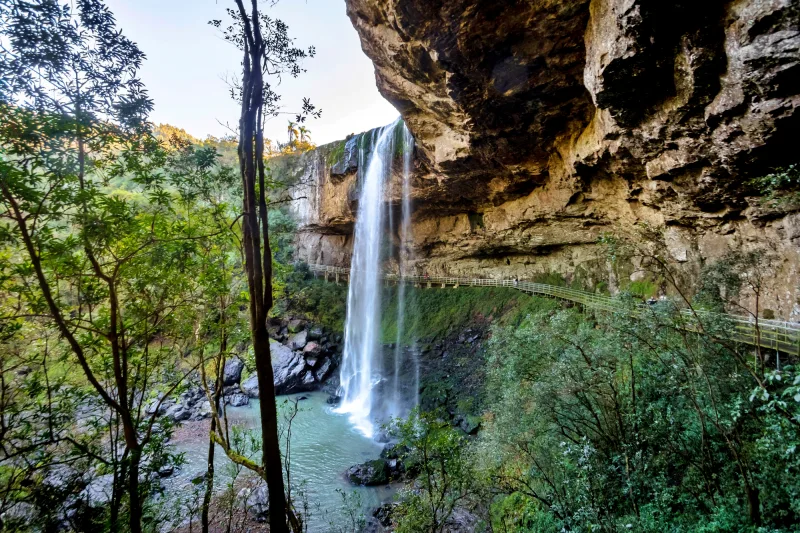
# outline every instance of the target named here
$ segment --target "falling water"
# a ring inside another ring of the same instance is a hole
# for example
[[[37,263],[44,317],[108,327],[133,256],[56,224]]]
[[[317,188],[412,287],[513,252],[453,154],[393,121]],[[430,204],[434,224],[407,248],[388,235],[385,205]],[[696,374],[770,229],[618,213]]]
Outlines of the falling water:
[[[359,196],[345,329],[345,343],[341,373],[341,385],[342,401],[338,411],[349,414],[351,422],[364,434],[371,437],[375,430],[370,415],[372,408],[372,389],[381,380],[382,372],[379,355],[380,349],[380,289],[381,251],[384,217],[384,183],[390,171],[393,154],[393,135],[395,123],[372,132],[371,153],[366,154],[364,138],[360,140],[359,169],[364,169],[359,177],[361,191]]]
[[[404,126],[402,139],[403,149],[403,171],[401,213],[401,222],[398,234],[400,238],[400,251],[398,255],[399,273],[402,278],[408,275],[407,266],[411,258],[408,244],[411,239],[411,199],[410,182],[412,170],[414,139],[409,129]],[[396,340],[394,350],[394,369],[392,385],[392,400],[389,408],[391,416],[402,416],[406,414],[405,409],[409,408],[409,401],[403,398],[403,387],[401,381],[401,371],[405,362],[405,357],[402,342],[402,338],[405,322],[405,283],[400,283],[398,288],[397,327]],[[413,375],[411,407],[419,404],[419,361],[413,360]]]
[[[413,138],[401,120],[374,131],[359,141],[359,183],[360,187],[345,329],[345,343],[340,379],[340,392],[342,399],[338,412],[348,414],[355,427],[367,436],[373,436],[376,418],[401,415],[408,407],[409,402],[416,402],[416,391],[412,399],[402,399],[400,374],[403,361],[401,352],[396,352],[391,381],[384,373],[380,340],[381,306],[381,272],[387,223],[392,227],[393,223],[386,207],[384,186],[391,183],[397,128],[402,128],[403,167],[402,234],[405,241],[410,231],[410,212],[409,195]],[[415,374],[413,387],[418,390],[418,375]],[[398,309],[398,319],[402,321],[403,309]]]

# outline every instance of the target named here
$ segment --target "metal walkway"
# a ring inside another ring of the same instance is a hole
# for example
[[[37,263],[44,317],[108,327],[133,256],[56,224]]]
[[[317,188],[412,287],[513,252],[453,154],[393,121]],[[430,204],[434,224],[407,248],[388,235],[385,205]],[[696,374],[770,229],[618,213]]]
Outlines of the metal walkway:
[[[686,323],[686,328],[695,331],[703,330],[699,322],[715,320],[723,322],[730,333],[729,340],[775,350],[800,357],[800,323],[763,319],[725,314],[721,314],[685,309],[681,311]],[[592,309],[612,312],[631,311],[621,307],[618,301],[610,297],[564,287],[526,281],[430,276],[407,276],[401,277],[395,274],[386,274],[381,277],[388,282],[411,284],[415,286],[432,288],[461,287],[504,287],[516,289],[526,293],[551,297],[578,303]],[[351,269],[321,265],[307,265],[312,273],[324,275],[326,280],[339,282],[349,279]]]

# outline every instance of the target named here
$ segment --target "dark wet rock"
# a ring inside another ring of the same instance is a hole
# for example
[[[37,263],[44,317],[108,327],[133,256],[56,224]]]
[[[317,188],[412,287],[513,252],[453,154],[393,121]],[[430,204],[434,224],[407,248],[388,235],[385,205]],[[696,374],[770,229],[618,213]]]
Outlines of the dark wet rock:
[[[471,415],[463,415],[461,416],[457,416],[454,420],[455,425],[465,433],[469,435],[473,435],[477,434],[480,428],[481,421],[480,417],[475,416]]]
[[[223,388],[223,396],[229,396],[237,393],[241,390],[239,384],[232,384],[234,385],[230,385]]]
[[[226,400],[231,407],[238,407],[248,405],[250,401],[249,395],[238,393],[225,398]]]
[[[174,473],[175,469],[173,465],[166,465],[162,467],[157,471],[157,475],[161,478],[171,477]]]
[[[259,398],[259,388],[257,375],[253,374],[241,383],[241,389],[248,397],[253,398]]]
[[[191,417],[192,413],[185,405],[179,403],[172,406],[167,410],[166,415],[175,421],[179,422],[187,420]]]
[[[198,472],[190,479],[190,483],[194,485],[198,485],[202,483],[206,480],[207,475],[207,471],[202,471]]]
[[[319,326],[314,326],[308,330],[308,334],[307,337],[309,341],[320,341],[323,336],[323,329]]]
[[[330,405],[338,405],[340,404],[342,399],[340,396],[336,395],[331,395],[326,399],[326,403]]]
[[[381,459],[377,459],[353,466],[346,471],[345,476],[350,482],[356,485],[369,486],[374,486],[388,484],[390,480],[390,470],[386,460]]]
[[[392,524],[392,516],[398,504],[394,503],[386,503],[376,508],[374,512],[373,511],[373,516],[381,526],[386,527],[390,527]]]
[[[303,374],[302,382],[303,386],[308,387],[312,387],[316,383],[316,379],[312,371],[306,371],[304,375]]]
[[[309,382],[306,378],[305,370],[306,364],[300,352],[294,352],[288,347],[271,341],[272,363],[274,378],[274,383],[276,394],[288,394],[312,390],[316,388],[316,381],[312,378]]]
[[[330,171],[331,175],[338,176],[342,176],[355,171],[358,167],[358,136],[352,135],[345,140],[342,156],[338,158],[331,167]]]
[[[231,358],[226,361],[224,369],[223,380],[223,385],[228,386],[239,383],[244,366],[244,362],[238,358]]]
[[[196,405],[191,416],[191,420],[201,420],[205,419],[210,418],[212,414],[211,405],[208,400],[204,400]]]
[[[331,359],[326,359],[315,371],[317,379],[321,382],[325,380],[329,375],[333,365]]]

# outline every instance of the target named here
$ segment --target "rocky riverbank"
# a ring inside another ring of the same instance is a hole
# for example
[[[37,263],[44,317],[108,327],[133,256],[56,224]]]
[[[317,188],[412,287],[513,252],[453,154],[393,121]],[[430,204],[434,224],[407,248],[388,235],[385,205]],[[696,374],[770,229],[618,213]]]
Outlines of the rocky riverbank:
[[[337,386],[335,370],[340,365],[343,346],[342,336],[299,318],[284,319],[272,318],[269,326],[271,355],[276,394],[285,395],[320,390],[324,387],[333,391]],[[211,417],[211,405],[200,382],[199,376],[195,376],[193,381],[181,392],[162,401],[161,395],[147,405],[146,410],[150,415],[156,411],[176,422],[204,420]],[[254,363],[245,349],[226,361],[223,376],[223,397],[226,405],[237,407],[249,404],[250,400],[259,398],[260,394]],[[209,390],[213,392],[215,384],[209,383]]]

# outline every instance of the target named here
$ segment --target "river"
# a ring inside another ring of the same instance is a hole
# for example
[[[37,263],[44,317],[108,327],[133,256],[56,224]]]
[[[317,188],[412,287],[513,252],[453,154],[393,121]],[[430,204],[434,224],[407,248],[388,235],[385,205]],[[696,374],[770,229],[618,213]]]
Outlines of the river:
[[[355,429],[345,415],[336,414],[326,402],[327,395],[321,392],[312,392],[278,398],[279,405],[288,400],[306,397],[298,403],[300,410],[292,423],[291,454],[291,474],[295,485],[304,482],[311,508],[309,531],[314,533],[328,531],[330,522],[339,522],[343,517],[342,497],[335,489],[341,489],[349,493],[358,492],[365,512],[392,498],[392,487],[355,487],[346,481],[342,474],[349,466],[379,457],[382,446]],[[174,441],[173,452],[183,453],[186,463],[171,477],[164,481],[169,492],[185,494],[187,486],[191,486],[190,480],[206,470],[208,420],[188,424],[203,424],[191,432],[179,431]],[[227,408],[229,423],[257,430],[260,424],[258,400],[252,400],[249,406]],[[220,492],[231,478],[230,462],[218,446],[215,464],[215,488]]]

